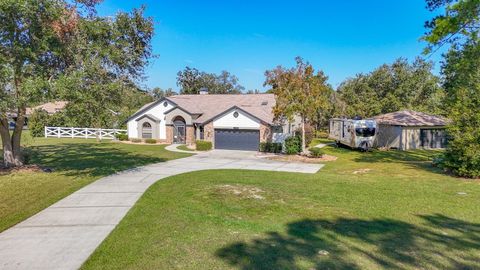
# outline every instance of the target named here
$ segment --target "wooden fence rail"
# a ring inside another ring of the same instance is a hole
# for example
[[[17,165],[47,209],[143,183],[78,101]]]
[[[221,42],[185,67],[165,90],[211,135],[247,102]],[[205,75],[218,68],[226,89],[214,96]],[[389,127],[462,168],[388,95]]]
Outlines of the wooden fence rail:
[[[46,125],[44,133],[46,139],[47,137],[64,138],[83,138],[87,139],[91,138],[108,139],[115,139],[117,134],[123,133],[127,133],[127,130],[119,129],[108,129],[86,128],[64,127],[47,127]]]

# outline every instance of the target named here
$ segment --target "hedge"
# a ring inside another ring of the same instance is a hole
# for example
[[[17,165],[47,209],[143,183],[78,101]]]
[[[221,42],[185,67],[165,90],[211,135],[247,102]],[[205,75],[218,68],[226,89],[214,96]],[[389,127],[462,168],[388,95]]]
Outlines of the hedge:
[[[312,157],[322,157],[323,155],[324,154],[322,149],[317,147],[313,147],[309,149],[310,153]]]
[[[150,139],[145,139],[145,143],[152,144],[156,144],[157,142],[157,140],[155,139],[148,138]]]
[[[276,153],[280,153],[282,150],[282,143],[263,142],[262,141],[259,145],[259,151],[261,152]]]
[[[295,154],[299,154],[302,150],[302,140],[300,136],[296,135],[294,136],[292,136],[285,139],[285,150],[286,154],[292,155]]]
[[[123,133],[119,133],[121,134],[116,134],[116,138],[121,141],[128,141],[128,135]]]
[[[208,141],[202,140],[196,140],[196,150],[199,151],[207,151],[212,149],[212,143]]]

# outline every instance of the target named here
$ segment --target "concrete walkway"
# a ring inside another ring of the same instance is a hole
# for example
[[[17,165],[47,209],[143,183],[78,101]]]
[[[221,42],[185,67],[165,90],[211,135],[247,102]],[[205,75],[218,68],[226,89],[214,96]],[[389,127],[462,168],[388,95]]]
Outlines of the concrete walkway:
[[[178,149],[177,147],[181,145],[182,144],[172,144],[165,147],[166,150],[174,152],[187,153],[194,154],[199,152],[196,151],[189,151]]]
[[[163,178],[177,174],[199,170],[212,169],[245,169],[308,173],[315,173],[324,165],[318,164],[290,163],[256,158],[252,152],[214,150],[185,158],[150,165],[126,171],[102,178],[63,199],[28,219],[5,231],[0,234],[0,269],[43,269],[47,270],[60,269],[78,269],[115,227],[150,185]]]

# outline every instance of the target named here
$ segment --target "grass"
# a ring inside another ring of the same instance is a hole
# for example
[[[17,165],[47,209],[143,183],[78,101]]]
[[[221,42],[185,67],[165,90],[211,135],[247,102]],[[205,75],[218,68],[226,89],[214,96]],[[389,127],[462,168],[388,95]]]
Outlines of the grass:
[[[338,157],[337,161],[328,163],[321,171],[313,175],[275,172],[232,170],[215,170],[195,172],[174,176],[158,182],[149,189],[110,235],[83,266],[83,269],[386,269],[480,269],[480,218],[478,205],[480,194],[480,182],[451,177],[430,166],[430,161],[437,151],[386,152],[377,151],[365,153],[327,146],[324,152]]]
[[[116,143],[107,141],[97,142],[95,140],[42,138],[33,139],[29,137],[27,132],[24,142],[32,151],[31,163],[51,168],[55,171],[51,173],[35,172],[14,172],[6,174],[0,174],[0,232],[29,217],[75,191],[101,177],[126,169],[151,163],[162,162],[171,159],[188,156],[187,154],[169,152],[160,145],[139,145]]]
[[[187,147],[187,145],[180,145],[176,147],[178,148],[177,149],[185,151],[190,151],[194,152],[196,150]]]

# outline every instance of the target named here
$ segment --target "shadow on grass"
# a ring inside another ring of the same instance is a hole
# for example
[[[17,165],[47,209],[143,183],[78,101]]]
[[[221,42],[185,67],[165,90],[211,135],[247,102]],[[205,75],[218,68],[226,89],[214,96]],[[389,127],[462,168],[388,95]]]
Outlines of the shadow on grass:
[[[162,162],[168,160],[165,158],[150,156],[134,153],[110,146],[106,146],[100,143],[96,144],[92,143],[74,143],[70,144],[66,143],[65,144],[45,145],[32,147],[32,152],[31,163],[52,168],[56,171],[64,172],[66,175],[73,176],[81,175],[100,176],[110,175],[116,172],[151,163]]]
[[[249,242],[238,242],[217,250],[216,255],[230,264],[241,269],[296,269],[300,268],[317,269],[366,269],[365,262],[369,262],[381,268],[400,269],[432,268],[437,269],[478,269],[480,265],[478,255],[480,251],[480,224],[467,222],[437,214],[438,215],[418,216],[425,222],[421,226],[413,225],[402,221],[387,219],[364,220],[360,219],[347,219],[343,218],[332,221],[319,219],[315,220],[307,219],[287,224],[286,233],[269,232],[265,238],[259,238]]]

